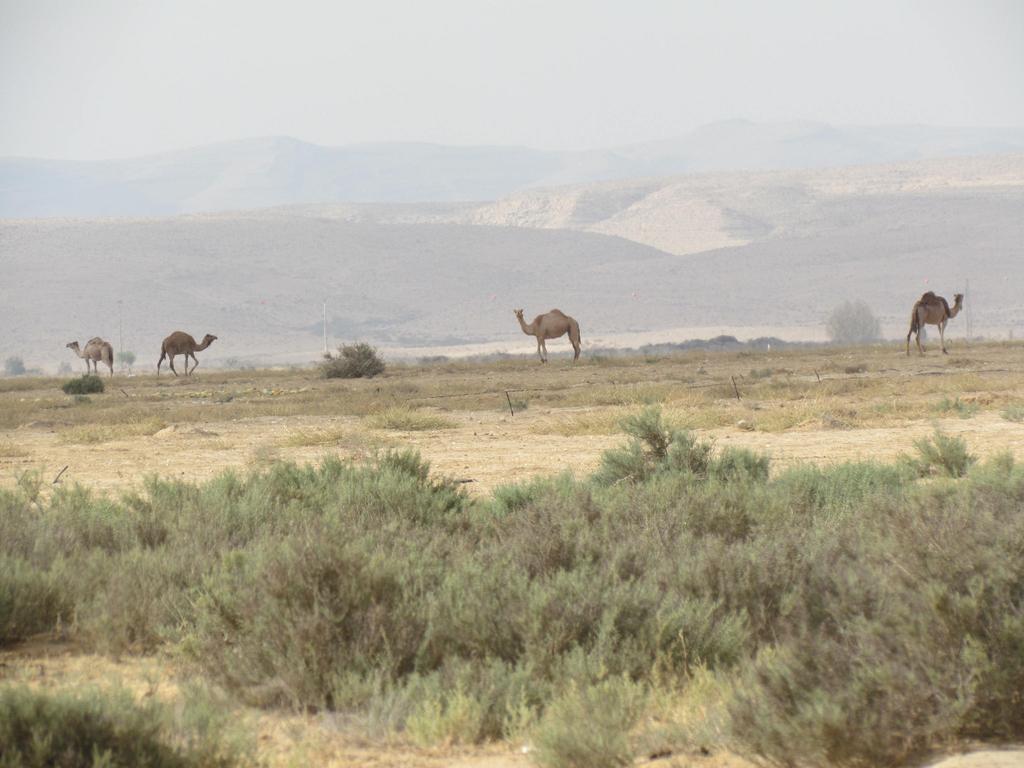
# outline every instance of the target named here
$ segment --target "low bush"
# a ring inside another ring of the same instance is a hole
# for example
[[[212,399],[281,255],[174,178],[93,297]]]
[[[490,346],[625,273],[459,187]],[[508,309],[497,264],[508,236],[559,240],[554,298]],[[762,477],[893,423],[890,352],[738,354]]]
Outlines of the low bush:
[[[535,734],[537,763],[545,768],[617,768],[634,764],[635,755],[630,733],[642,713],[644,704],[644,692],[641,687],[627,679],[613,678],[594,685],[581,688],[573,686],[551,703]]]
[[[84,395],[104,392],[105,387],[101,378],[96,375],[88,374],[78,378],[69,380],[62,385],[62,390],[67,394],[80,395]]]
[[[0,765],[33,768],[56,766],[63,768],[134,768],[139,765],[154,768],[229,768],[253,763],[246,748],[238,740],[224,738],[225,719],[186,705],[178,717],[154,701],[136,705],[130,693],[119,689],[112,692],[86,691],[71,693],[48,693],[21,687],[0,687]]]
[[[914,469],[922,477],[931,474],[937,474],[953,478],[964,477],[972,465],[977,461],[977,457],[969,453],[966,443],[962,438],[951,437],[936,429],[932,437],[919,440],[914,443],[918,453],[917,458],[909,457],[904,459],[908,466]]]
[[[1004,419],[1015,422],[1024,422],[1024,405],[1019,404],[1015,404],[1006,407],[1001,414]]]
[[[143,490],[112,501],[71,486],[44,493],[41,475],[24,473],[15,490],[0,489],[0,627],[4,643],[59,626],[86,647],[115,652],[152,649],[170,643],[231,694],[260,705],[356,713],[371,731],[395,730],[420,743],[462,743],[532,733],[545,765],[620,764],[636,753],[636,714],[698,678],[713,682],[715,729],[664,726],[652,741],[719,738],[730,747],[777,764],[885,765],[907,760],[930,747],[957,739],[1008,739],[1024,732],[1024,597],[1024,469],[1005,454],[976,465],[963,442],[937,434],[914,461],[790,467],[771,476],[765,456],[715,446],[667,426],[655,409],[627,419],[628,443],[610,452],[592,479],[564,475],[498,488],[490,499],[470,497],[411,451],[382,453],[363,465],[332,459],[312,467],[280,462],[244,475],[229,472],[202,484],[148,477]],[[937,466],[946,477],[921,482]]]
[[[338,356],[326,355],[320,366],[321,373],[326,378],[371,378],[384,372],[385,368],[385,363],[375,348],[363,342],[340,346]]]

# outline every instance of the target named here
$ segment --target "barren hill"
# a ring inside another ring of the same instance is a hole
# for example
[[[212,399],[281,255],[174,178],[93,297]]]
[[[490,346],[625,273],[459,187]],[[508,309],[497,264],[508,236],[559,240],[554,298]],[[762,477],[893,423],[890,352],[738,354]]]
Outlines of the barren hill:
[[[710,171],[816,168],[1024,151],[1024,128],[941,128],[924,126],[880,127],[836,126],[805,122],[765,124],[736,120],[711,124],[669,140],[587,151],[547,151],[521,147],[457,147],[416,143],[363,144],[329,148],[287,137],[244,139],[136,158],[87,162],[0,157],[0,217],[171,215],[310,203],[365,202],[443,202],[496,199],[537,187]],[[701,210],[685,210],[686,215],[704,215]]]

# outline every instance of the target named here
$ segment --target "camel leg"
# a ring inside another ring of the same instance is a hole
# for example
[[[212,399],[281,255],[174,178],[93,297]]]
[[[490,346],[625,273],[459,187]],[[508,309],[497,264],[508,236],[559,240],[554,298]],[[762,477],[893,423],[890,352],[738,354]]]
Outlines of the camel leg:
[[[193,361],[193,365],[191,370],[192,374],[198,366],[198,361],[194,353],[190,353]],[[186,364],[187,366],[188,355],[186,355]]]
[[[177,377],[178,375],[174,366],[174,362],[175,354],[170,354],[169,357],[169,365],[171,370],[173,374]],[[186,369],[187,367],[187,357],[186,359]]]
[[[159,378],[160,370],[161,366],[166,357],[166,353],[162,350],[161,356],[158,362],[157,371],[157,375]]]
[[[544,358],[542,352],[542,341],[538,336],[537,343],[537,352],[540,362],[544,363]]]
[[[940,336],[940,343],[943,354],[948,354],[944,342],[944,329],[946,324],[944,320],[943,322],[938,325]]]
[[[542,358],[542,362],[546,363],[548,360],[547,356],[546,343],[545,339],[541,339],[541,346],[543,353]]]

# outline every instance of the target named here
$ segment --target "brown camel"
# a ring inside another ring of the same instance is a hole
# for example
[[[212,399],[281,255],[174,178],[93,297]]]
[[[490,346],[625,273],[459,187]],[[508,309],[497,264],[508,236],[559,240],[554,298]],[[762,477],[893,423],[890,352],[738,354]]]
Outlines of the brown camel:
[[[113,349],[111,344],[98,337],[94,337],[87,342],[84,350],[80,350],[79,343],[75,341],[67,344],[66,347],[72,349],[78,357],[85,359],[88,373],[94,373],[98,376],[98,362],[103,361],[108,367],[110,376],[113,376]],[[90,361],[93,365],[90,370]]]
[[[180,354],[185,356],[186,376],[190,375],[198,366],[198,362],[195,356],[195,352],[205,350],[217,337],[210,334],[205,335],[201,344],[197,344],[194,338],[190,335],[180,331],[176,331],[163,340],[161,350],[161,356],[158,362],[157,373],[159,377],[161,365],[165,358],[169,358],[170,369],[174,375],[178,375],[173,365],[174,357]],[[190,372],[188,364],[189,355],[195,363]]]
[[[930,291],[923,294],[921,298],[915,303],[912,311],[911,322],[906,341],[906,350],[908,357],[910,353],[910,336],[916,333],[916,344],[920,354],[924,354],[920,339],[920,334],[924,325],[929,324],[937,325],[940,333],[940,343],[943,354],[948,354],[944,344],[944,332],[947,322],[959,313],[963,304],[963,294],[955,294],[954,306],[951,310],[946,299]]]
[[[542,363],[547,362],[547,354],[545,340],[559,338],[567,333],[574,350],[574,362],[579,358],[581,346],[581,338],[579,325],[575,319],[566,315],[558,309],[554,309],[545,314],[539,315],[528,325],[524,322],[523,309],[515,309],[514,312],[524,333],[537,338],[537,351]]]

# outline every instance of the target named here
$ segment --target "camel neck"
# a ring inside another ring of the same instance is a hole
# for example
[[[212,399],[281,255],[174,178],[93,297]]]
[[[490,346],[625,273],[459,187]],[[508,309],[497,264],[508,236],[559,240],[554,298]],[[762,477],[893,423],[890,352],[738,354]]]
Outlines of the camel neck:
[[[534,335],[535,330],[531,324],[527,325],[522,317],[516,316],[519,322],[524,333],[528,335]]]

